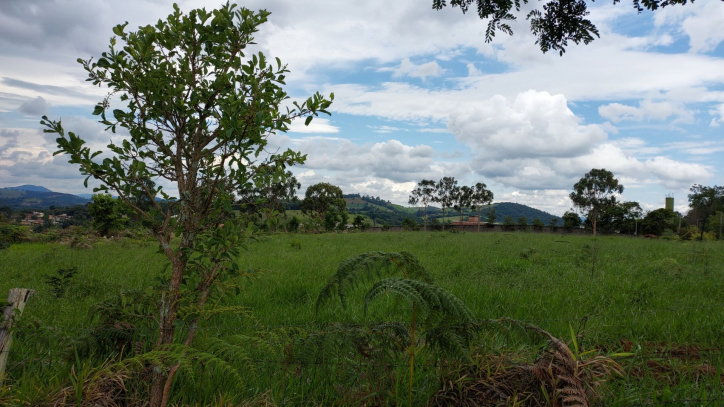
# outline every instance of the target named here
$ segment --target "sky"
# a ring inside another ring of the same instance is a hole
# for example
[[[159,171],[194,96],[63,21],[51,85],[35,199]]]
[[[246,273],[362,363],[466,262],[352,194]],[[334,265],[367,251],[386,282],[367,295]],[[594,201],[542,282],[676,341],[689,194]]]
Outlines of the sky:
[[[256,36],[256,47],[270,57],[279,57],[290,68],[286,89],[294,100],[303,100],[317,91],[335,94],[331,117],[315,119],[309,127],[295,121],[288,132],[271,137],[271,145],[307,153],[307,163],[292,169],[304,188],[320,181],[339,185],[345,193],[367,194],[406,205],[409,193],[419,180],[454,176],[463,186],[483,182],[495,193],[495,202],[517,202],[560,215],[572,206],[568,197],[574,183],[593,167],[611,170],[625,187],[622,199],[638,201],[647,211],[663,207],[665,195],[674,194],[677,210],[686,212],[688,188],[693,184],[724,185],[724,1],[698,0],[694,3],[638,14],[629,3],[591,2],[591,18],[602,35],[589,45],[570,45],[564,55],[540,52],[524,18],[512,24],[514,36],[499,33],[491,44],[484,41],[486,22],[456,9],[431,10],[432,0],[363,1],[315,0],[251,0],[239,4],[254,10],[265,8],[273,13]],[[172,2],[161,0],[4,0],[0,5],[0,187],[33,184],[68,193],[89,193],[77,168],[56,152],[55,139],[41,132],[38,119],[43,115],[62,120],[65,128],[86,138],[92,147],[102,148],[120,135],[107,134],[91,114],[94,105],[104,97],[104,90],[90,86],[77,59],[98,56],[107,49],[114,25],[128,21],[130,28],[153,23],[172,12]],[[207,1],[178,1],[183,11],[214,5]]]

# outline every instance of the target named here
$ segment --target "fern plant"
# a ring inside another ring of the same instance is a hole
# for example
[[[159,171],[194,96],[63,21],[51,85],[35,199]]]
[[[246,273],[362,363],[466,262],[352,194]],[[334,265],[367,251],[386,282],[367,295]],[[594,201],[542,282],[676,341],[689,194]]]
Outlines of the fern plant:
[[[320,293],[317,302],[317,310],[331,298],[338,296],[345,309],[347,304],[346,298],[353,289],[362,283],[377,279],[364,296],[364,310],[366,314],[371,304],[383,296],[393,296],[411,305],[411,322],[408,334],[409,342],[407,349],[409,356],[409,404],[412,405],[412,392],[415,356],[418,345],[417,329],[422,328],[421,339],[433,349],[443,354],[470,359],[468,345],[478,326],[472,313],[462,301],[451,293],[434,284],[433,279],[418,260],[408,252],[393,253],[381,252],[368,252],[344,261]],[[360,332],[346,330],[331,338],[338,345],[332,349],[344,348],[344,344],[355,344],[359,352],[364,353],[359,348],[360,341],[350,337],[349,333],[356,334]],[[318,341],[316,345],[322,347],[331,335],[325,335],[324,341]]]
[[[346,296],[360,284],[366,282],[397,274],[409,279],[413,279],[430,283],[434,282],[431,276],[417,259],[410,252],[388,252],[372,251],[353,257],[342,262],[335,274],[321,290],[316,303],[317,311],[328,301],[338,295],[344,309],[347,305]]]

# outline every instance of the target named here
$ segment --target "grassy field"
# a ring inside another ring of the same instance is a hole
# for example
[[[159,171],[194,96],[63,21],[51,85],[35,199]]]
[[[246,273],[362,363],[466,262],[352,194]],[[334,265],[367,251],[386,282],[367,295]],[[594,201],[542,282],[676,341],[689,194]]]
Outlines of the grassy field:
[[[409,311],[389,299],[363,312],[362,295],[370,285],[360,286],[350,298],[347,310],[336,300],[315,312],[316,296],[343,260],[367,251],[411,251],[430,272],[438,285],[456,295],[482,320],[506,317],[535,324],[582,351],[605,355],[626,352],[628,356],[616,359],[626,374],[612,377],[597,389],[599,405],[658,405],[673,400],[720,400],[724,395],[721,376],[724,361],[719,349],[724,339],[724,247],[718,242],[686,242],[608,237],[597,238],[525,233],[408,233],[276,235],[251,242],[239,261],[242,270],[254,270],[255,277],[241,281],[243,292],[222,304],[248,307],[252,315],[225,313],[206,320],[198,340],[211,347],[221,338],[251,356],[225,359],[238,373],[240,386],[221,368],[208,365],[180,377],[175,383],[174,404],[238,404],[247,399],[265,399],[281,405],[293,403],[326,404],[338,399],[355,406],[374,395],[378,371],[363,356],[336,355],[344,359],[309,365],[289,363],[287,352],[298,337],[309,338],[334,323],[367,324],[373,321],[410,321]],[[78,337],[91,327],[88,313],[92,305],[116,295],[121,289],[144,289],[167,271],[154,243],[98,242],[89,250],[74,250],[60,244],[20,244],[0,253],[0,293],[14,287],[34,288],[38,293],[28,304],[10,356],[8,378],[18,403],[32,403],[53,388],[63,387],[84,363],[102,364],[97,354],[84,360],[72,352]],[[485,328],[471,345],[480,369],[485,355],[507,355],[516,360],[533,359],[546,341],[503,323]],[[414,405],[423,405],[440,389],[441,368],[422,350],[414,372]],[[386,368],[385,400],[391,404],[407,404],[407,363],[404,358]],[[70,266],[79,269],[65,298],[54,298],[42,276]],[[275,344],[267,348],[250,345],[260,340]]]

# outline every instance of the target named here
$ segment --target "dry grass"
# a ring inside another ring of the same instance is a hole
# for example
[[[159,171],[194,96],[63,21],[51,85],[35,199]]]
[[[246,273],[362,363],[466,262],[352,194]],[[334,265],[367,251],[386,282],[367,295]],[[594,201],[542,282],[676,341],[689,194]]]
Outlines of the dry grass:
[[[527,325],[526,327],[548,338],[548,348],[531,364],[513,363],[509,357],[488,355],[484,364],[489,368],[466,372],[453,379],[444,381],[440,390],[432,400],[433,405],[444,406],[465,406],[494,405],[507,406],[514,405],[572,407],[588,407],[597,396],[596,388],[610,376],[623,374],[622,368],[611,358],[599,355],[587,358],[576,358],[570,348],[564,342],[538,327]]]

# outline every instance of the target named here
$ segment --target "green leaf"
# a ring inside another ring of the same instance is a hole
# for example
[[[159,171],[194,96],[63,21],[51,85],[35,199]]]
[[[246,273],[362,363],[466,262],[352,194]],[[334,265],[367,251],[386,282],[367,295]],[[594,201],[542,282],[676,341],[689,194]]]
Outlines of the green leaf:
[[[307,117],[305,121],[305,125],[308,126],[311,122],[313,118],[314,117],[310,115],[310,116]]]

